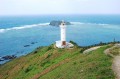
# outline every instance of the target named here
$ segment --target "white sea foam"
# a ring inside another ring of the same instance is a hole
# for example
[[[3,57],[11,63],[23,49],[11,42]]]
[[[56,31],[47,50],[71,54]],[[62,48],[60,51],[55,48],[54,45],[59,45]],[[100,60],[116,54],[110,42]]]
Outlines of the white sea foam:
[[[18,27],[7,28],[5,29],[0,29],[0,33],[3,33],[7,31],[14,30],[18,30],[31,28],[36,27],[42,26],[46,26],[50,24],[48,23],[42,23],[38,24],[26,25]]]
[[[120,25],[108,24],[96,23],[87,23],[75,22],[71,22],[72,24],[77,25],[86,24],[91,25],[95,25],[101,27],[99,28],[111,29],[120,30]]]
[[[77,25],[81,24],[85,24],[86,23],[78,22],[69,22],[72,24],[76,24],[74,25],[78,24]]]
[[[111,24],[107,24],[97,23],[89,23],[77,22],[71,22],[71,24],[77,24],[77,25],[81,24],[85,24],[96,25],[104,25],[102,26],[106,25],[110,25]]]
[[[46,26],[50,24],[48,23],[42,23],[38,24],[26,25],[18,27],[7,28],[5,29],[0,29],[0,33],[3,33],[7,31],[14,30],[18,30],[31,28],[36,27],[42,26]],[[75,22],[70,22],[71,24],[76,25],[86,24],[95,25],[99,25],[103,27],[103,28],[107,28],[111,29],[109,28],[116,29],[120,28],[120,27],[107,26],[111,24],[107,24],[95,23],[89,23]]]
[[[115,29],[120,30],[120,26],[116,25],[113,25],[109,26],[103,26],[103,28],[110,29]]]
[[[103,24],[99,23],[98,25],[102,25],[104,26],[107,25],[111,25],[109,24]]]
[[[0,29],[0,33],[3,33],[5,30],[6,29]]]

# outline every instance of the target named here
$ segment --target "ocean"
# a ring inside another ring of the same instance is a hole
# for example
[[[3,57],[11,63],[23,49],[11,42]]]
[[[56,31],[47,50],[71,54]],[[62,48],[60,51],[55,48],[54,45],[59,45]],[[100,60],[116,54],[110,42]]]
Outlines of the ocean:
[[[51,26],[49,25],[50,21],[55,20],[64,20],[72,23],[72,25],[67,25],[67,41],[69,41],[71,40],[75,42],[79,45],[82,46],[87,46],[100,43],[101,42],[110,42],[114,40],[115,39],[116,41],[120,41],[120,15],[41,15],[37,16],[0,16],[0,57],[2,57],[8,55],[15,55],[19,57],[20,56],[25,55],[31,52],[36,48],[42,46],[47,46],[51,44],[55,43],[55,41],[60,40],[60,29],[59,27]],[[29,46],[26,46],[27,45]]]

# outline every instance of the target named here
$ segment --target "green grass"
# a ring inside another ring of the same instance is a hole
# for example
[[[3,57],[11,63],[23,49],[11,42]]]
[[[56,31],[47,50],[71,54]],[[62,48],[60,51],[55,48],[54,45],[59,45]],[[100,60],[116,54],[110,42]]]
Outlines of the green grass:
[[[72,49],[58,49],[53,48],[53,45],[50,46],[46,47],[41,47],[37,49],[31,53],[25,56],[23,56],[19,58],[13,60],[1,66],[0,67],[0,79],[29,79],[33,78],[46,79],[115,79],[115,77],[113,72],[111,69],[112,62],[112,58],[108,56],[107,56],[102,52],[110,46],[104,46],[96,50],[91,52],[88,54],[83,54],[80,52],[82,48],[78,48],[77,46]]]
[[[120,53],[120,47],[112,47],[114,48],[110,49],[110,53],[114,55],[119,55]]]

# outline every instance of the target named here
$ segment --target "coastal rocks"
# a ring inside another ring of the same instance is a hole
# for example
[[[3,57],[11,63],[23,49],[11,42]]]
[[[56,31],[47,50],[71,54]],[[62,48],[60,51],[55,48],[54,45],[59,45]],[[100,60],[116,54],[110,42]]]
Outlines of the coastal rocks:
[[[9,55],[1,57],[0,56],[0,61],[2,61],[9,60],[17,58],[17,56],[13,55]]]
[[[57,21],[53,20],[55,21],[51,21],[49,25],[54,26],[58,26],[63,22],[61,21]],[[66,21],[65,22],[66,25],[71,25],[71,23]]]
[[[24,45],[24,47],[29,47],[31,45]]]
[[[15,59],[17,56],[13,55],[9,56],[11,55],[6,55],[8,56],[1,57],[5,60]]]
[[[5,60],[1,58],[3,57],[0,57],[0,61],[4,61]]]
[[[24,47],[30,47],[31,45],[24,45]],[[37,43],[38,42],[31,42],[32,45]]]
[[[31,44],[34,44],[38,42],[36,42],[31,42]]]

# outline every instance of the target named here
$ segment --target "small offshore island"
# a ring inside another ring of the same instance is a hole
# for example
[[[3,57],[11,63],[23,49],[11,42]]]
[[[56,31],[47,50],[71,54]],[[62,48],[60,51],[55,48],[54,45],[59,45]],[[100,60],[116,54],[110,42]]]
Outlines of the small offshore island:
[[[115,75],[111,67],[112,65],[113,57],[109,53],[113,54],[115,56],[119,54],[120,46],[118,43],[117,45],[113,42],[107,44],[105,43],[99,43],[101,44],[85,47],[81,47],[72,41],[69,42],[75,45],[74,46],[72,49],[67,48],[63,49],[55,48],[53,44],[49,46],[41,47],[38,48],[29,54],[25,56],[22,56],[4,64],[0,66],[0,79],[56,79],[60,78],[65,79],[80,79],[78,78],[85,79],[90,79],[88,78],[94,79],[92,78],[99,79],[115,79]],[[97,46],[101,46],[101,47],[95,50],[89,52],[85,54],[83,52],[88,49],[92,47],[96,47]],[[104,51],[109,48],[111,48],[107,55],[104,52]]]
[[[63,22],[61,21],[54,20],[52,21],[51,21],[49,25],[54,26],[58,26]],[[69,22],[65,21],[65,25],[73,25]]]

